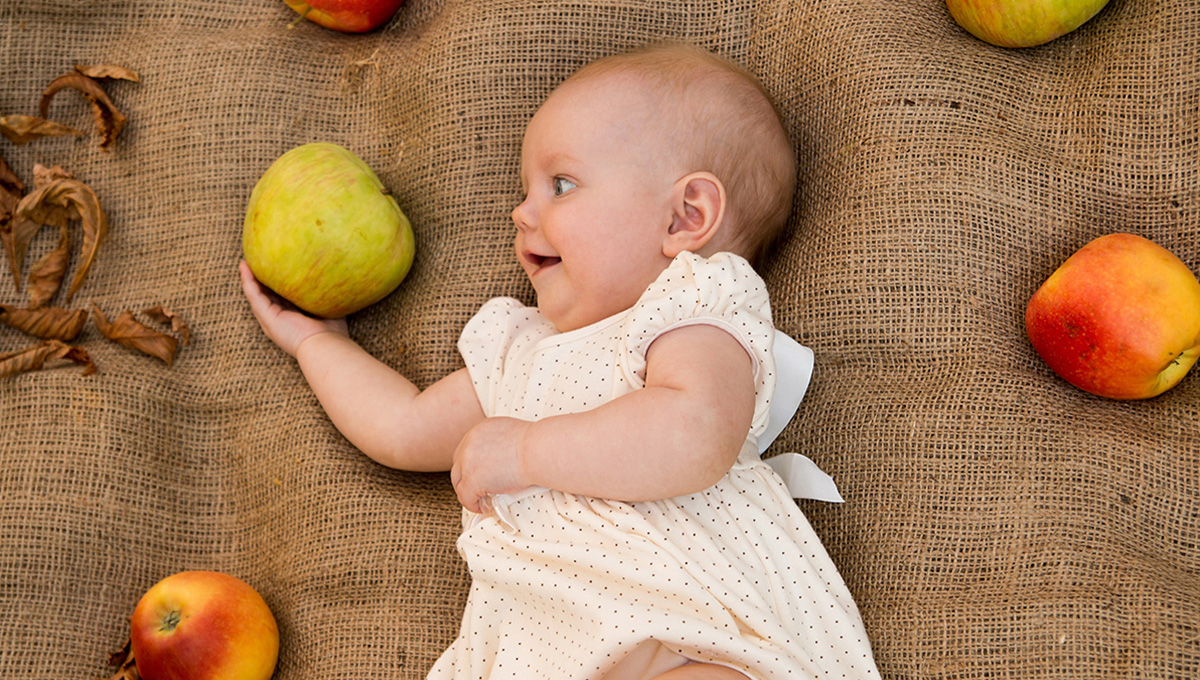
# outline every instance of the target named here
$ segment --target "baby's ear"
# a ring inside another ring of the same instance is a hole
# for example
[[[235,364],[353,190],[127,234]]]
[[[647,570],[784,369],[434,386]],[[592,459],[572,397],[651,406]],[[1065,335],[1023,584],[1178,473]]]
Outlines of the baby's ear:
[[[672,188],[672,222],[663,240],[663,254],[671,259],[683,251],[698,251],[711,241],[721,226],[725,212],[726,200],[726,191],[721,181],[710,172],[693,172],[679,179]]]

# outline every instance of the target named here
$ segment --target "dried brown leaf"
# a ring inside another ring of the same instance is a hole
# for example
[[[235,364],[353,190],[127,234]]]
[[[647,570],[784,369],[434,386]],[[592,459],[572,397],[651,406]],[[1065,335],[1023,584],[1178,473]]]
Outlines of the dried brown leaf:
[[[20,270],[16,252],[15,235],[17,218],[15,214],[17,206],[25,191],[25,186],[13,172],[4,159],[0,156],[0,240],[3,244],[18,290],[20,282]]]
[[[72,221],[76,221],[80,219],[78,212],[72,204],[64,204],[44,201],[42,197],[27,200],[23,209],[22,216],[40,225],[48,225],[65,227]],[[74,179],[72,175],[59,166],[48,168],[39,164],[35,164],[34,171],[34,192],[45,189],[56,181]]]
[[[85,367],[82,376],[90,375],[96,372],[96,367],[84,349],[66,344],[58,340],[46,340],[40,344],[21,350],[0,355],[0,377],[6,377],[22,373],[53,367],[47,366],[48,362],[58,362],[58,360],[68,360]]]
[[[69,264],[70,255],[69,250],[70,242],[69,233],[66,227],[62,227],[60,231],[60,237],[56,248],[42,257],[30,270],[29,279],[29,296],[31,309],[37,309],[47,304],[59,290]]]
[[[80,333],[88,317],[87,311],[82,309],[73,311],[56,307],[44,307],[36,309],[24,309],[0,304],[0,322],[39,338],[67,341],[74,340]]]
[[[6,248],[17,289],[20,290],[21,271],[25,254],[30,243],[44,224],[66,226],[70,221],[79,219],[70,208],[44,201],[42,196],[30,199],[31,194],[20,199],[13,210],[13,220],[4,234]],[[35,192],[45,187],[57,178],[71,178],[71,175],[60,167],[46,168],[38,164],[34,168],[35,182]]]
[[[25,186],[11,169],[3,157],[0,157],[0,188],[10,191],[19,195],[24,193]]]
[[[13,222],[11,235],[12,249],[12,254],[10,258],[10,263],[17,275],[17,290],[20,290],[19,273],[29,244],[42,227],[41,223],[24,217],[19,211],[21,205],[18,205],[18,211]]]
[[[35,190],[21,199],[16,210],[17,217],[49,224],[64,224],[63,220],[69,218],[81,221],[84,234],[81,259],[66,298],[68,303],[85,279],[95,258],[99,244],[107,232],[107,219],[94,192],[85,184],[75,179],[60,168],[47,169],[40,165],[35,167]],[[23,231],[19,228],[14,232],[15,259],[18,270],[29,242],[40,228],[39,224],[34,228]]]
[[[33,171],[35,187],[39,187],[50,183],[59,179],[72,179],[74,176],[60,166],[47,167],[39,163],[35,163]]]
[[[137,668],[130,641],[126,642],[122,648],[111,654],[108,661],[108,666],[117,667],[115,674],[107,678],[101,678],[98,680],[140,680],[140,675]]]
[[[185,321],[180,316],[160,305],[156,305],[143,310],[143,313],[152,320],[158,323],[171,325],[172,331],[180,333],[183,345],[190,345],[191,335],[190,330]]]
[[[159,359],[170,366],[178,346],[178,342],[175,338],[150,328],[135,319],[130,311],[126,310],[111,323],[99,308],[93,303],[93,316],[96,326],[106,338]]]
[[[55,122],[32,116],[20,115],[10,115],[0,117],[0,133],[19,146],[42,137],[50,136],[83,135],[81,131]]]
[[[76,89],[91,103],[97,130],[101,136],[100,148],[108,152],[127,121],[126,117],[118,110],[99,83],[95,80],[76,70],[72,70],[58,77],[48,85],[42,96],[39,106],[39,114],[41,118],[48,118],[49,104],[56,93],[64,89]]]
[[[141,83],[139,74],[131,69],[115,64],[106,64],[92,65],[76,64],[75,69],[82,74],[94,79],[113,79],[126,80]]]

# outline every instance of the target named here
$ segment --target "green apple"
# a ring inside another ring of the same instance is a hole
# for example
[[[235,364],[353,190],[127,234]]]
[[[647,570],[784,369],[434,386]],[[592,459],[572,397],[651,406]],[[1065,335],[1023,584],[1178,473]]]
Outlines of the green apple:
[[[330,143],[311,143],[294,148],[278,158],[260,178],[249,198],[243,229],[243,253],[251,270],[260,282],[307,313],[326,318],[339,318],[375,303],[393,291],[408,274],[416,249],[410,222],[371,168],[349,150]]]
[[[1004,47],[1028,47],[1042,44],[1074,30],[1092,18],[1107,4],[1108,0],[947,0],[949,11],[959,25],[978,38],[991,44]]]

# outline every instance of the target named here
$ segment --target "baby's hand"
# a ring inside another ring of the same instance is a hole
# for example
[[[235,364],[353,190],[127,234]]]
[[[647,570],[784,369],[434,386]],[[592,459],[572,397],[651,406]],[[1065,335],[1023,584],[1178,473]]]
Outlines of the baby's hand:
[[[454,455],[451,479],[459,500],[466,509],[476,513],[481,512],[481,501],[490,495],[511,493],[530,486],[521,475],[518,452],[521,441],[526,431],[532,423],[514,418],[493,417],[486,419],[469,430],[460,443]]]
[[[300,344],[308,338],[319,333],[332,332],[347,335],[347,325],[344,319],[329,320],[316,318],[306,315],[262,285],[254,276],[244,259],[239,265],[242,286],[254,315],[269,338],[290,355],[295,356]]]

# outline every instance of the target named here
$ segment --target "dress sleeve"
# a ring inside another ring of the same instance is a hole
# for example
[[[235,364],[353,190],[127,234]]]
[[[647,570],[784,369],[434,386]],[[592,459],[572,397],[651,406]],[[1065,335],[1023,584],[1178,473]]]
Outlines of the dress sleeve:
[[[730,253],[718,253],[707,259],[689,252],[680,254],[646,291],[631,311],[624,339],[623,363],[629,377],[636,384],[644,386],[647,350],[656,339],[667,332],[689,325],[702,324],[715,326],[726,331],[740,343],[751,358],[756,384],[756,404],[752,432],[757,434],[764,428],[775,383],[775,371],[772,349],[775,333],[765,284],[745,259]]]
[[[504,296],[487,301],[464,327],[457,344],[457,348],[462,356],[480,402],[486,415],[493,416],[495,409],[496,388],[505,369],[505,361],[510,345],[529,315],[530,310],[515,299]]]

